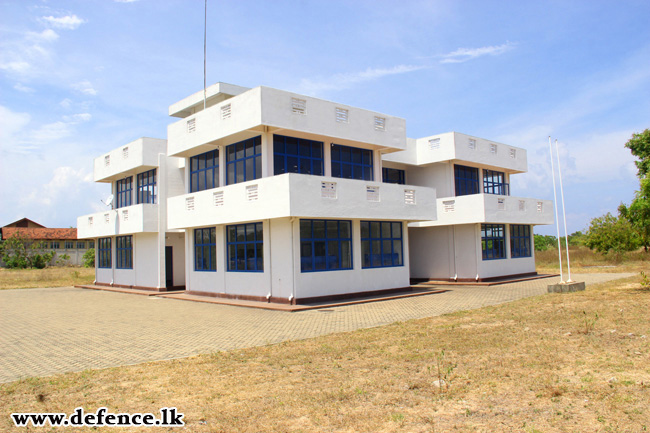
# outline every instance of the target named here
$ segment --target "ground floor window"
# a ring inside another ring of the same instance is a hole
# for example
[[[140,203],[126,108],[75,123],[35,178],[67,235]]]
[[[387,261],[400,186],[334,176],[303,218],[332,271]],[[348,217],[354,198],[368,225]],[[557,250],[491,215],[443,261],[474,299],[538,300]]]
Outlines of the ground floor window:
[[[361,236],[362,268],[369,268],[403,266],[403,251],[402,224],[398,222],[361,221]]]
[[[531,225],[510,225],[510,240],[511,256],[512,258],[531,257]]]
[[[53,249],[60,249],[60,245],[59,241],[54,241],[50,243],[50,248]]]
[[[72,241],[65,241],[65,249],[73,249],[74,247],[74,242]]]
[[[263,224],[259,222],[255,223],[243,224],[227,226],[228,271],[259,272],[263,272],[264,268],[263,253]]]
[[[216,271],[216,228],[205,228],[203,229],[195,229],[194,234],[194,249],[195,271]]]
[[[132,235],[126,236],[120,236],[116,237],[116,269],[133,269],[133,250]]]
[[[301,272],[307,272],[352,269],[352,248],[351,221],[302,219],[300,223],[301,257]]]
[[[503,259],[506,258],[505,241],[505,226],[502,224],[481,224],[481,231],[482,255],[483,260]]]
[[[111,238],[98,238],[98,268],[112,268],[112,255]]]

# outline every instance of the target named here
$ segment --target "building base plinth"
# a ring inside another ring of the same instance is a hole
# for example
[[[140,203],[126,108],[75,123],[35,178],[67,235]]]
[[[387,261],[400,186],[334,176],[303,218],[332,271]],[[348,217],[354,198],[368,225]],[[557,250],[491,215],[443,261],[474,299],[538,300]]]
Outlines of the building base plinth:
[[[547,287],[549,293],[564,293],[580,291],[584,291],[586,286],[585,287],[585,282],[572,282],[570,283],[560,283],[549,285]]]

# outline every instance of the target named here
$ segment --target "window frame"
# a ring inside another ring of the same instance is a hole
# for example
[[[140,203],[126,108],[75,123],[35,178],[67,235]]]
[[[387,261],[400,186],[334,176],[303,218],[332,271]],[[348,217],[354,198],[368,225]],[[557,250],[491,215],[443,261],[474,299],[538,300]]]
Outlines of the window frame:
[[[330,151],[331,153],[331,176],[337,178],[352,179],[357,180],[374,181],[374,154],[372,150],[332,143]],[[346,175],[346,170],[349,170],[349,175]],[[354,175],[360,173],[360,177]]]
[[[133,176],[129,176],[127,177],[116,181],[116,209],[125,207],[133,205],[132,204],[133,180]]]
[[[98,238],[98,262],[98,268],[112,268],[112,238],[109,237],[105,238]]]
[[[64,249],[68,250],[69,249],[74,249],[74,241],[64,241]]]
[[[263,222],[253,222],[249,223],[230,225],[226,226],[227,272],[264,272],[264,247]],[[240,246],[243,247],[243,268],[239,269],[240,257]],[[243,241],[238,238],[240,230],[244,237]],[[249,228],[252,234],[252,239],[248,240]],[[248,257],[249,250],[253,252],[254,257]],[[248,261],[253,259],[252,263]]]
[[[126,235],[124,236],[116,236],[116,269],[133,269],[133,235]]]
[[[508,258],[507,257],[505,241],[506,243],[506,237],[505,224],[481,224],[481,240],[482,260],[499,260]],[[500,236],[494,234],[494,230],[500,231]],[[501,256],[494,253],[501,253]]]
[[[216,227],[209,227],[207,228],[194,229],[194,271],[201,272],[217,272],[216,233]],[[207,262],[205,259],[205,254],[206,250],[208,254]],[[200,243],[196,241],[200,239]],[[206,238],[208,242],[205,242]]]
[[[354,266],[353,259],[352,224],[352,220],[310,219],[300,219],[300,265],[301,273],[322,272],[352,270]],[[324,236],[316,236],[316,229],[315,224],[323,224],[321,232]],[[317,247],[320,243],[324,248],[324,256],[316,255]],[[332,222],[336,224],[335,236],[330,236],[331,226]],[[347,225],[348,237],[341,236],[343,231],[342,225]],[[344,257],[344,247],[345,243],[349,244],[347,248],[349,257]],[[335,244],[336,251],[336,256],[330,255],[330,249]],[[310,254],[303,257],[306,245],[309,245]],[[334,261],[330,262],[330,257],[334,257]],[[309,236],[304,236],[308,230]],[[347,266],[343,266],[347,260]]]
[[[77,241],[76,244],[76,249],[86,249],[86,242],[84,241]]]
[[[404,185],[406,184],[405,179],[405,170],[387,167],[382,167],[382,183],[397,184]],[[391,173],[397,173],[397,181],[391,179]]]
[[[190,175],[189,179],[190,187],[190,193],[216,188],[220,186],[219,175],[219,149],[215,149],[204,153],[190,157]],[[201,177],[203,180],[203,188],[201,188]]]
[[[137,193],[136,191],[137,200],[137,204],[156,204],[157,200],[157,178],[156,168],[138,174],[136,177]]]
[[[455,196],[461,196],[478,194],[480,193],[479,184],[479,168],[475,167],[454,164],[454,178]],[[473,175],[466,176],[471,173]]]
[[[510,224],[510,246],[511,258],[528,258],[532,257],[532,235],[531,225],[517,224]]]
[[[403,247],[403,234],[404,232],[402,223],[398,221],[360,221],[361,237],[362,269],[367,269],[404,266]],[[384,249],[387,241],[390,246],[390,264],[385,264],[385,254]],[[373,253],[373,243],[379,242],[379,253]],[[396,250],[395,245],[399,241],[399,252],[395,258]],[[395,236],[396,227],[399,227],[399,236]],[[378,265],[374,260],[377,255],[379,256]],[[384,232],[387,227],[388,229],[387,237]],[[376,232],[373,228],[376,225],[378,229]],[[377,231],[380,236],[373,236]]]
[[[500,195],[504,195],[509,196],[509,186],[506,182],[506,177],[505,172],[487,169],[483,169],[483,192],[486,194]],[[494,179],[498,179],[502,179],[500,181]]]
[[[236,184],[257,179],[262,177],[262,155],[261,136],[258,136],[229,145],[225,147],[226,155],[226,185]],[[251,167],[253,169],[251,174],[247,165],[249,160],[252,160]],[[238,180],[240,168],[243,170],[243,177]],[[249,148],[251,150],[249,155]]]
[[[50,244],[50,249],[60,249],[60,241],[51,241]]]
[[[295,173],[319,176],[324,176],[324,143],[319,141],[275,134],[273,136],[273,157],[274,175],[278,175],[286,173]],[[316,148],[321,156],[314,156]],[[292,160],[295,160],[295,165],[291,166],[289,165]],[[295,151],[291,152],[290,146],[295,147]]]

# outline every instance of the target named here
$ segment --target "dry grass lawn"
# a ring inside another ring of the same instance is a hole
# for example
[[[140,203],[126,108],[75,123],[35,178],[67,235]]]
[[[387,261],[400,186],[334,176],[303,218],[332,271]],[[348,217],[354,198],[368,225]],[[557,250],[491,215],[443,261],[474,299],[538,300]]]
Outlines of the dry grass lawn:
[[[21,270],[0,268],[0,290],[5,289],[33,288],[40,287],[58,287],[71,286],[81,284],[89,284],[93,282],[95,272],[94,268],[72,267],[50,267],[43,269],[27,269]]]
[[[620,272],[637,272],[650,270],[650,253],[647,253],[642,250],[620,254],[609,254],[605,255],[591,250],[583,246],[569,246],[572,273],[609,272],[615,273]],[[558,273],[559,269],[557,249],[551,249],[544,251],[535,251],[535,257],[537,272],[542,273]],[[562,257],[564,273],[567,273],[566,254],[564,248]]]
[[[634,278],[592,287],[583,292],[568,294],[550,294],[487,308],[295,342],[177,360],[23,380],[0,386],[0,431],[11,430],[10,412],[72,412],[78,405],[91,412],[104,405],[112,412],[156,412],[162,406],[176,406],[185,416],[187,432],[259,432],[263,431],[410,432],[575,432],[640,432],[650,428],[650,357],[648,309],[650,294]],[[113,427],[98,431],[117,431]],[[434,382],[443,379],[441,388]]]

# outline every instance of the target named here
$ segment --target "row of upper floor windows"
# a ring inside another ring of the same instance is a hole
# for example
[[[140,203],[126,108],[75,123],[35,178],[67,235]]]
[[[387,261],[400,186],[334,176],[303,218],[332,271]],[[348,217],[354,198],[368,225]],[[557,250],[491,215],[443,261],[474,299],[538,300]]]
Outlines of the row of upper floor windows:
[[[136,175],[136,183],[135,187],[136,197],[136,204],[146,203],[153,204],[157,203],[157,193],[156,168]],[[117,181],[116,186],[115,208],[119,208],[129,206],[133,204],[133,190],[134,192],[133,175]]]
[[[273,174],[296,173],[323,176],[325,172],[324,142],[280,135],[273,135]],[[225,147],[226,185],[262,178],[262,163],[261,136],[259,136],[229,145]],[[341,145],[332,143],[330,149],[330,168],[332,177],[374,181],[373,150]],[[219,148],[190,158],[190,193],[219,187]],[[384,182],[397,183],[404,183],[405,175],[403,170],[393,169],[383,169]]]
[[[487,194],[510,195],[509,184],[505,181],[506,177],[504,172],[460,165],[454,165],[455,196],[459,196],[477,194],[481,192],[479,183],[480,171],[483,171],[482,180],[482,192]]]

